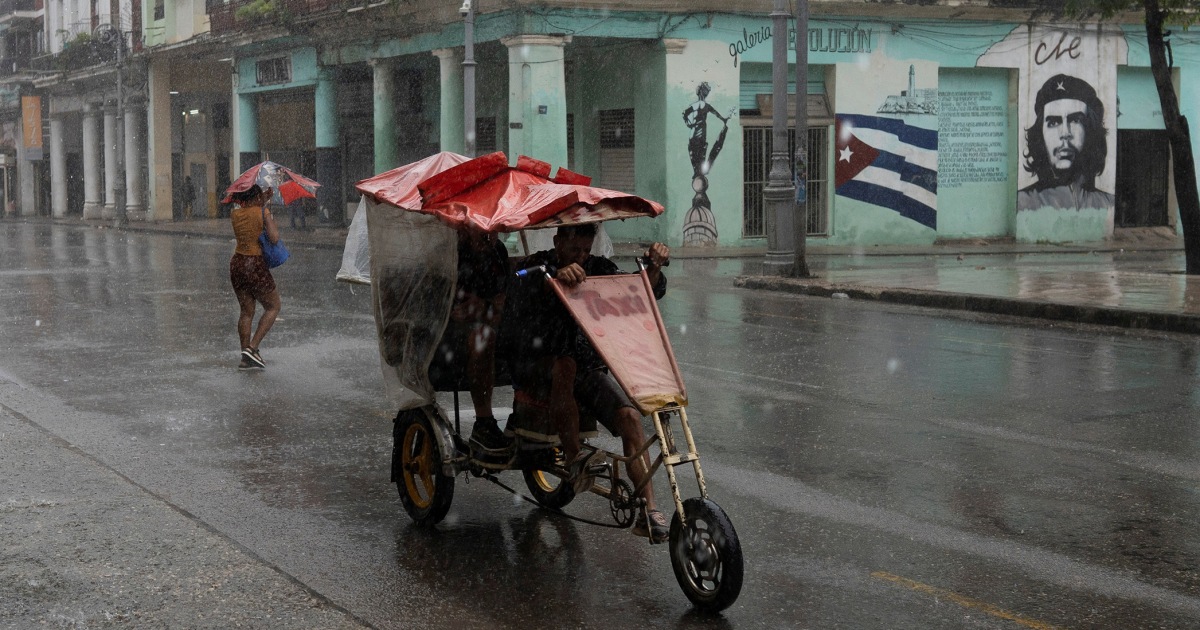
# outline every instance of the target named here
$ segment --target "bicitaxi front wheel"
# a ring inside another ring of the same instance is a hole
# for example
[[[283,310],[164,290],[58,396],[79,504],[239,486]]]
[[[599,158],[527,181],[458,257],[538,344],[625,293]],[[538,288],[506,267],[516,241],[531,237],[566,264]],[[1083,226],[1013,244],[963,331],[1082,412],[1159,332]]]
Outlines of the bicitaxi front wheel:
[[[394,434],[396,452],[393,466],[398,490],[403,507],[417,525],[430,526],[440,522],[448,512],[453,498],[455,477],[444,474],[442,466],[443,455],[434,428],[423,409],[403,411],[397,419]]]
[[[731,522],[719,506],[708,499],[690,498],[683,502],[684,514],[676,513],[671,521],[669,542],[672,567],[683,592],[696,607],[706,611],[715,612],[723,610],[732,604],[740,594],[743,578],[743,558],[739,540]]]

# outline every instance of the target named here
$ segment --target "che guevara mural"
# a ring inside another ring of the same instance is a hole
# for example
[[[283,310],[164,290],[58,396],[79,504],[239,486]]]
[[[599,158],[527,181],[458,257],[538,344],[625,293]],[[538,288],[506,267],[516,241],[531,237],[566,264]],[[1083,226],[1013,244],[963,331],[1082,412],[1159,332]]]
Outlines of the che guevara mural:
[[[838,65],[839,84],[856,88],[838,91],[834,190],[838,197],[885,209],[940,236],[978,227],[982,220],[977,214],[970,223],[947,213],[969,214],[963,200],[1002,205],[1003,216],[991,217],[991,234],[1013,233],[1021,241],[1100,241],[1112,233],[1116,171],[1115,131],[1117,125],[1116,68],[1127,63],[1127,43],[1118,28],[1099,25],[1021,25],[982,50],[972,68],[947,59],[899,59],[886,55],[873,55],[868,65]],[[1017,75],[1016,120],[1010,119],[1009,92],[1004,76]],[[954,191],[952,206],[938,211],[939,188]],[[961,191],[980,190],[994,182],[987,200]],[[976,86],[988,77],[990,89]]]
[[[1018,27],[978,58],[977,66],[1017,68],[1020,139],[1016,226],[1016,239],[1026,241],[1101,240],[1111,234],[1115,207],[1117,98],[1116,67],[1127,63],[1127,44],[1119,30],[1101,25],[1064,25],[1060,26]]]

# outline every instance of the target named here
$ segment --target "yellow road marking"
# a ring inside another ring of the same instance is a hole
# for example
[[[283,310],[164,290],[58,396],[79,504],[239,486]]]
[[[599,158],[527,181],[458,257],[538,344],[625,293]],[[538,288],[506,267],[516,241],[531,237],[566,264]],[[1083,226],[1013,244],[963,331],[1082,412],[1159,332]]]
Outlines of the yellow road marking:
[[[964,596],[959,594],[882,571],[876,571],[869,574],[874,578],[886,580],[915,591],[931,595],[954,602],[964,607],[979,610],[995,617],[1001,618],[1035,630],[1058,630],[1057,626],[1036,620],[1027,618],[987,603]]]

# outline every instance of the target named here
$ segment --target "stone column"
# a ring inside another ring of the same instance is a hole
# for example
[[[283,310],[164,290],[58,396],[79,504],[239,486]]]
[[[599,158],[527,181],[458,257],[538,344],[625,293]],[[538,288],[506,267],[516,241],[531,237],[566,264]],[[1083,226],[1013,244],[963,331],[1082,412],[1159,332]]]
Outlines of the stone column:
[[[315,91],[315,116],[316,180],[322,185],[317,191],[317,203],[322,210],[319,219],[328,214],[330,222],[341,225],[344,221],[345,207],[345,193],[341,182],[342,168],[342,156],[340,142],[340,133],[335,82],[330,68],[320,68],[318,82]]]
[[[261,161],[261,154],[259,146],[257,100],[255,93],[238,93],[236,97],[238,105],[237,127],[239,165],[234,177]]]
[[[67,187],[66,156],[64,143],[63,114],[52,114],[50,120],[50,158],[51,180],[51,201],[52,217],[65,217],[67,213]]]
[[[116,146],[115,142],[116,130],[116,105],[112,102],[106,102],[104,106],[104,123],[103,130],[104,152],[104,204],[102,212],[102,219],[115,219],[115,193],[116,171],[115,167],[116,157]]]
[[[463,108],[463,73],[462,69],[463,53],[461,49],[436,49],[431,53],[439,59],[440,76],[440,150],[463,153],[465,147]]]
[[[380,173],[399,166],[397,145],[395,132],[396,122],[395,108],[394,65],[389,59],[372,59],[370,63],[373,69],[373,112],[375,172]]]
[[[518,35],[500,40],[508,48],[509,68],[509,156],[525,155],[548,162],[553,166],[567,166],[567,140],[564,53],[566,38],[559,36],[535,35]]]
[[[145,119],[145,98],[140,94],[131,94],[126,99],[126,110],[124,116],[125,130],[125,159],[126,171],[125,176],[127,194],[126,207],[127,218],[131,221],[147,221],[147,213],[144,188],[145,176],[142,159],[145,151],[145,135],[142,130]]]
[[[94,103],[87,103],[82,122],[82,142],[85,195],[82,217],[86,219],[101,219],[103,202],[101,195],[101,185],[102,175],[99,152],[100,148],[99,127],[100,104]]]
[[[25,148],[26,140],[23,124],[17,124],[16,128],[19,138],[16,151],[17,164],[16,168],[19,194],[17,202],[18,213],[22,216],[36,216],[38,211],[37,205],[38,203],[35,189],[33,160],[29,160],[29,151]],[[34,131],[41,134],[40,127]]]
[[[173,206],[171,157],[172,119],[179,114],[172,115],[170,89],[170,60],[152,58],[148,65],[147,93],[149,97],[146,126],[147,168],[149,175],[149,193],[148,221],[169,221],[173,219]]]

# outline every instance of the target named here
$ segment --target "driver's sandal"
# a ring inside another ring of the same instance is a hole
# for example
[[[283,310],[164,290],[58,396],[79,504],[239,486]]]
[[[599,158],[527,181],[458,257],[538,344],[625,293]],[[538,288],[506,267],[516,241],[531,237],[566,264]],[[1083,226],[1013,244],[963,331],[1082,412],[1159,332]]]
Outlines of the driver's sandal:
[[[632,528],[632,533],[637,536],[649,538],[651,544],[665,543],[669,537],[669,526],[664,514],[658,510],[643,510],[639,512]]]

